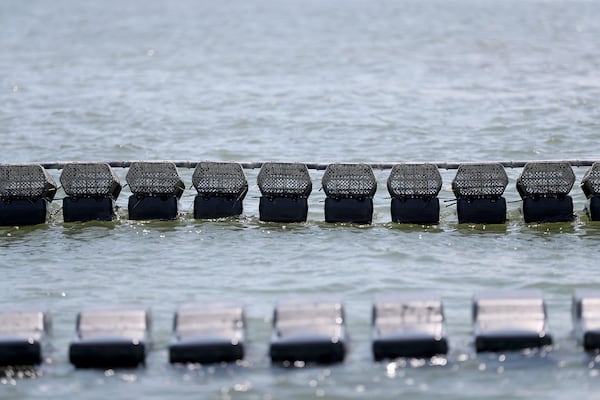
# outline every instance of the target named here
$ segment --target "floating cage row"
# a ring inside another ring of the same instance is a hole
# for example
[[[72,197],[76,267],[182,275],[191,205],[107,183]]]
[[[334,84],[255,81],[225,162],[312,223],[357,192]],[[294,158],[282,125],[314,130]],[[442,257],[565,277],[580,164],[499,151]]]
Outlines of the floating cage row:
[[[67,196],[63,200],[63,217],[65,222],[93,220],[112,220],[116,215],[116,201],[122,187],[117,176],[108,163],[68,163],[64,167],[59,180]],[[569,194],[576,179],[569,162],[528,162],[517,180],[517,189],[523,201],[524,222],[558,222],[573,220],[573,202]],[[48,213],[48,205],[54,198],[57,187],[51,175],[40,164],[0,164],[0,225],[7,226],[45,223]],[[456,197],[459,223],[477,223],[490,224],[506,222],[506,199],[502,196],[509,181],[504,167],[498,163],[460,164],[451,186]],[[427,163],[394,165],[387,181],[387,189],[391,196],[391,218],[394,223],[434,224],[439,222],[440,207],[438,196],[442,186],[442,178],[436,165]],[[178,212],[178,201],[186,188],[174,162],[132,162],[125,178],[132,193],[128,201],[129,218],[134,220],[155,219],[176,219]],[[307,221],[308,198],[312,190],[312,181],[306,165],[301,163],[263,163],[256,181],[261,193],[259,205],[260,220],[286,223]],[[377,189],[377,181],[370,165],[334,163],[327,166],[322,179],[322,186],[325,193],[325,221],[371,224],[373,213],[373,198]],[[240,163],[222,162],[199,162],[193,173],[192,181],[197,193],[194,202],[194,218],[207,219],[237,216],[243,213],[243,201],[248,190],[248,182]],[[600,220],[600,163],[594,163],[582,179],[581,186],[588,200],[586,210],[592,220]]]
[[[401,357],[427,358],[448,353],[448,344],[442,300],[437,294],[425,292],[407,292],[379,297],[372,306],[372,353],[375,360],[393,359]],[[293,363],[297,361],[313,363],[331,363],[344,361],[348,342],[343,304],[339,301],[289,300],[276,305],[273,315],[273,325],[269,354],[273,363]],[[149,309],[127,307],[84,310],[78,314],[76,325],[77,338],[69,346],[69,360],[75,367],[94,368],[133,367],[144,363],[146,355],[151,346],[151,322]],[[552,337],[548,331],[546,307],[541,293],[535,290],[489,292],[473,296],[472,311],[476,352],[501,352],[552,346]],[[218,304],[185,305],[175,312],[173,327],[173,337],[168,349],[170,363],[202,363],[234,362],[244,358],[246,339],[245,312],[243,306]],[[43,346],[50,329],[50,315],[40,311],[4,311],[0,312],[0,366],[39,365],[43,359]],[[572,301],[572,315],[575,337],[586,351],[600,350],[600,291],[579,290],[574,293]]]

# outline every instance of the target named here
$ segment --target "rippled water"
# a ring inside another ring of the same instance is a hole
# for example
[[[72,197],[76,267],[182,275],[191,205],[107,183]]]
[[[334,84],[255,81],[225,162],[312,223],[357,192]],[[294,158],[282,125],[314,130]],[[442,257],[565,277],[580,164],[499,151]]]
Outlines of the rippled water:
[[[55,326],[50,359],[30,378],[9,375],[0,379],[1,399],[142,397],[267,398],[439,398],[594,398],[600,386],[598,361],[579,350],[570,336],[570,298],[573,288],[598,287],[597,253],[600,225],[589,221],[583,211],[584,197],[577,186],[572,191],[577,217],[573,223],[536,225],[523,223],[514,184],[520,170],[509,170],[509,223],[501,226],[458,226],[454,204],[446,202],[438,227],[401,226],[389,223],[389,199],[384,186],[388,171],[376,171],[379,184],[372,227],[323,224],[323,193],[316,190],[310,198],[309,223],[285,225],[258,223],[257,171],[248,170],[250,189],[242,220],[202,222],[191,219],[192,191],[185,191],[181,217],[177,222],[134,222],[126,220],[126,189],[119,199],[121,220],[111,223],[63,224],[58,200],[48,226],[0,228],[0,299],[5,307],[23,305],[51,309]],[[467,161],[598,158],[600,103],[600,3],[593,1],[514,1],[288,0],[176,1],[38,1],[0,2],[0,162],[160,159],[263,161]],[[345,301],[352,345],[348,358],[342,365],[293,369],[272,368],[267,356],[272,304],[291,293],[337,295]],[[434,289],[444,297],[451,354],[430,364],[373,363],[370,353],[370,305],[375,294],[408,289]],[[75,314],[85,306],[107,303],[145,304],[153,309],[155,346],[144,369],[108,371],[76,371],[69,365],[66,352],[74,333]],[[494,288],[540,288],[545,294],[556,347],[547,354],[474,355],[471,340],[470,300],[473,293]],[[247,305],[249,342],[247,360],[239,365],[175,369],[166,362],[173,310],[181,303],[214,299],[240,301]],[[455,171],[444,171],[443,201],[453,199],[450,184]],[[314,187],[319,189],[322,172],[311,171]],[[192,171],[181,170],[188,187]],[[579,182],[586,169],[574,169]]]

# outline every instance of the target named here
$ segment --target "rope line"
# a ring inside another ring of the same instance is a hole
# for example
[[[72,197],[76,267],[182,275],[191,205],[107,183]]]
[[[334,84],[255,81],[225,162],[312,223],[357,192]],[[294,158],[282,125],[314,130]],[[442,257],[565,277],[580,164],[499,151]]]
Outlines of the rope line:
[[[533,160],[531,161],[493,161],[489,163],[498,163],[507,168],[523,168],[529,162],[565,162],[569,164],[573,167],[586,167],[591,166],[598,160]],[[469,162],[428,162],[434,165],[439,169],[452,170],[457,169],[462,164],[471,163]],[[68,164],[74,163],[72,161],[59,161],[55,162],[50,162],[38,163],[45,169],[62,169]],[[379,170],[385,170],[392,169],[394,165],[402,162],[382,162],[380,163],[365,163],[372,168]],[[195,168],[201,161],[174,160],[168,162],[172,162],[179,168]],[[107,161],[106,163],[115,168],[129,168],[133,162],[138,161],[128,160],[121,161]],[[315,170],[325,170],[330,163],[321,163],[310,162],[304,163],[308,169]],[[260,169],[265,162],[240,162],[243,169]],[[427,163],[425,162],[414,162],[417,163]]]

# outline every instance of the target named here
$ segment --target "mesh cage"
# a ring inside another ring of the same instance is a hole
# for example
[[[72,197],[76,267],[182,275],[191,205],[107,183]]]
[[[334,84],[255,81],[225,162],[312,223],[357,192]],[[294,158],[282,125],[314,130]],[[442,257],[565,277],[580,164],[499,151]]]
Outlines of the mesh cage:
[[[73,163],[65,165],[60,178],[60,182],[66,194],[73,197],[97,197],[112,196],[115,200],[120,193],[121,185],[117,176],[107,163]]]
[[[501,164],[497,163],[475,163],[471,164],[460,164],[452,184],[453,192],[457,198],[498,198],[502,195],[508,183],[508,178],[506,172]]]
[[[171,162],[162,162],[134,162],[132,163],[126,176],[126,179],[132,193],[142,196],[161,196],[174,195],[180,198],[185,188],[184,183],[179,175],[175,164]]]
[[[387,180],[387,185],[388,191],[392,197],[403,199],[406,198],[420,198],[429,199],[437,196],[441,189],[442,183],[442,178],[437,167],[433,164],[422,163],[418,164],[409,164],[408,163],[394,165]]]
[[[377,190],[377,181],[370,166],[366,164],[329,164],[323,175],[322,185],[326,195],[335,198],[372,198]]]
[[[575,181],[575,175],[569,163],[563,162],[530,162],[525,165],[521,174],[517,180],[517,189],[522,198],[529,197],[562,197],[568,195]]]
[[[322,183],[323,189],[327,196],[334,198],[372,198],[376,192],[377,186],[377,182],[371,167],[366,164],[343,164],[332,164],[328,165],[322,179]]]
[[[306,165],[301,163],[270,163],[263,163],[257,178],[257,182],[262,195],[268,197],[298,197],[305,198],[309,196],[312,190],[312,182]]]
[[[594,196],[600,195],[600,163],[595,162],[589,170],[585,174],[582,180],[581,185],[583,191],[587,198]]]
[[[240,163],[216,162],[199,162],[192,176],[192,182],[198,193],[199,194],[206,197],[217,196],[222,196],[243,199],[248,191],[248,183]]]
[[[44,198],[50,201],[53,199],[56,192],[56,185],[50,174],[39,164],[5,164],[0,166],[0,199],[5,200],[28,199],[35,199]]]
[[[273,322],[274,326],[291,323],[312,325],[329,324],[340,325],[344,323],[344,308],[341,301],[317,301],[296,301],[292,300],[282,302],[277,305],[274,311],[274,315]]]
[[[76,328],[78,336],[83,339],[95,337],[121,337],[135,339],[140,341],[145,340],[149,331],[151,323],[150,314],[149,310],[143,308],[133,307],[116,308],[109,307],[105,308],[100,308],[83,310],[77,315]]]

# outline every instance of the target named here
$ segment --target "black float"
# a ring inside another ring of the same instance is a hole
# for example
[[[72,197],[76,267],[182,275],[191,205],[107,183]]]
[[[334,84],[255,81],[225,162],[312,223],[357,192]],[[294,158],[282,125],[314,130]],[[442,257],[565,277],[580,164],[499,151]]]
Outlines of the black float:
[[[308,208],[308,198],[312,190],[312,182],[307,168],[305,164],[297,163],[275,163],[269,162],[263,164],[257,178],[257,182],[262,195],[259,202],[259,212],[261,221],[279,222],[305,222],[307,218]]]
[[[566,222],[574,219],[572,198],[568,195],[575,181],[575,176],[570,165],[565,162],[528,162],[517,180],[517,189],[523,201],[522,210],[525,222]]]
[[[572,317],[574,330],[574,334],[578,343],[587,351],[595,351],[600,350],[600,291],[596,290],[585,290],[581,289],[574,292],[572,302]]]
[[[28,310],[0,311],[0,367],[13,366],[29,366],[41,364],[43,360],[43,346],[49,333],[51,322],[50,316],[47,312]]]
[[[130,167],[126,177],[127,182],[133,194],[129,198],[128,205],[129,219],[136,220],[153,219],[172,220],[177,218],[178,208],[178,202],[183,192],[185,187],[174,163],[170,162],[162,162],[133,162]]]
[[[581,184],[582,189],[588,200],[586,206],[586,211],[590,219],[594,221],[600,221],[600,163],[594,162],[592,166],[586,173],[583,178]]]
[[[402,294],[388,295],[375,301],[372,311],[372,346],[373,356],[376,361],[401,357],[431,357],[437,355],[446,354],[448,350],[443,309],[441,298],[435,294],[424,292],[407,292]]]
[[[270,347],[270,356],[273,363],[283,363],[288,362],[292,363],[297,361],[315,363],[331,363],[344,361],[346,351],[346,334],[344,312],[342,303],[337,301],[290,301],[278,304],[274,311],[273,322],[273,330]]]
[[[65,166],[60,177],[60,182],[67,196],[63,200],[63,218],[65,222],[96,220],[110,221],[116,217],[116,201],[121,190],[121,185],[117,176],[107,163],[70,163]]]
[[[149,311],[143,308],[110,308],[85,310],[79,313],[77,320],[77,340],[70,344],[69,353],[70,362],[77,368],[100,368],[133,367],[145,363],[147,349],[150,345],[149,341],[150,333],[150,318]]]
[[[372,220],[373,210],[373,197],[377,188],[377,181],[370,166],[366,164],[347,164],[338,163],[328,165],[322,179],[322,187],[327,196],[325,203],[325,221],[330,223],[345,222],[363,224],[370,224]]]
[[[502,165],[498,163],[473,163],[471,164],[461,164],[452,183],[452,187],[457,200],[457,213],[459,223],[492,224],[506,223],[506,200],[502,195],[508,183],[508,177]]]
[[[204,304],[200,305],[189,305],[181,307],[176,313],[174,319],[174,336],[173,341],[169,348],[169,359],[171,363],[204,363],[232,362],[244,358],[245,327],[245,317],[243,307],[217,304]]]
[[[194,218],[199,219],[206,219],[230,217],[241,215],[243,211],[243,202],[248,190],[248,183],[240,163],[226,162],[199,162],[192,176],[192,182],[198,193],[194,202]]]
[[[440,211],[439,200],[437,197],[442,185],[442,179],[438,169],[435,165],[424,163],[418,164],[402,163],[393,166],[387,181],[387,185],[388,191],[392,197],[391,204],[391,214],[392,222],[412,224],[435,224],[439,222],[439,215]]]
[[[495,352],[512,351],[547,346],[552,344],[552,338],[548,331],[546,309],[542,294],[536,290],[521,290],[517,291],[494,291],[475,295],[473,299],[473,312],[475,347],[477,352]]]
[[[49,205],[56,193],[56,185],[52,177],[40,164],[1,164],[0,169],[0,226],[34,225],[46,222],[49,212]]]

